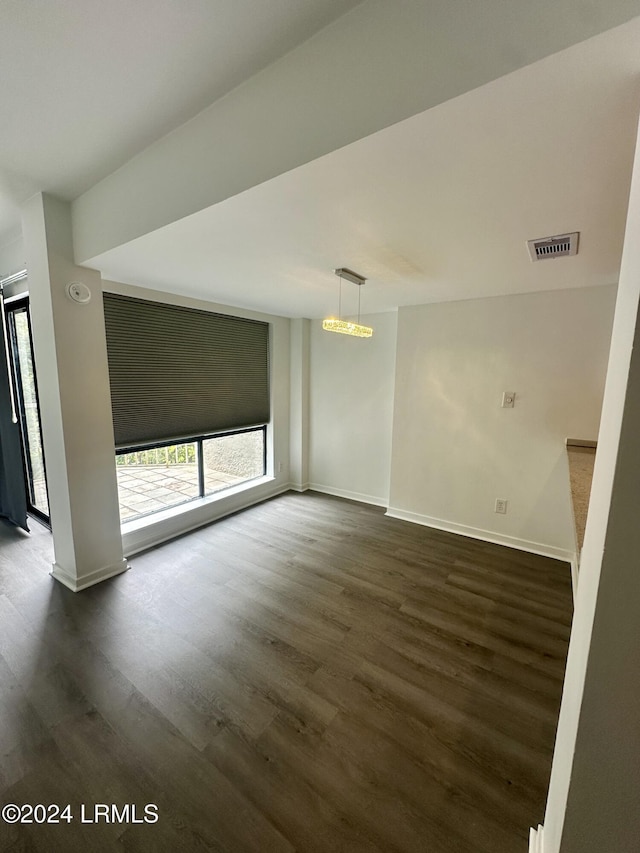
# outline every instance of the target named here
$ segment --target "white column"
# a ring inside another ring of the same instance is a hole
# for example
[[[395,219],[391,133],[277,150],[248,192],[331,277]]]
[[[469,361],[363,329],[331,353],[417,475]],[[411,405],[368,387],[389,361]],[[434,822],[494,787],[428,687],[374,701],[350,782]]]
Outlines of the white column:
[[[310,371],[310,321],[306,319],[291,319],[290,353],[290,480],[293,487],[302,491],[308,488],[309,480],[309,393]]]
[[[640,156],[637,148],[630,199],[615,318],[590,505],[581,562],[574,618],[544,826],[544,853],[636,853],[640,841],[640,355],[639,301],[640,295]]]
[[[114,455],[114,446],[100,273],[74,265],[69,204],[39,193],[23,206],[23,225],[28,273],[33,336],[55,557],[52,576],[75,592],[126,570],[122,548]],[[65,291],[69,282],[82,282],[90,290],[91,298],[85,305],[72,301]]]

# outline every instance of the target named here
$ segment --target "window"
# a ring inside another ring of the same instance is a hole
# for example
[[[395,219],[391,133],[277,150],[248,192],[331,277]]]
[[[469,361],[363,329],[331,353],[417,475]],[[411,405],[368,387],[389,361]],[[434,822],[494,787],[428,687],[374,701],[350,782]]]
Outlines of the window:
[[[105,292],[104,308],[121,520],[126,521],[210,495],[265,475],[266,425],[270,419],[269,346],[269,324],[265,322]]]
[[[125,522],[216,493],[265,475],[266,469],[266,426],[216,435],[201,436],[179,443],[133,447],[117,450],[116,465],[121,521]]]
[[[202,455],[204,479],[204,494],[209,495],[229,487],[265,475],[265,453],[264,430],[254,430],[217,436],[202,441]]]

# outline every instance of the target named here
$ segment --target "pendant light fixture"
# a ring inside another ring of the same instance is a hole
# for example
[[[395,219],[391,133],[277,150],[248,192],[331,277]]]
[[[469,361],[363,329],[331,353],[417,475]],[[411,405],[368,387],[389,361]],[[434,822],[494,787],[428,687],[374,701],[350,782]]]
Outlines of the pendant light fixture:
[[[323,321],[323,329],[329,331],[360,337],[371,337],[373,333],[373,329],[366,326],[360,325],[360,288],[365,284],[366,279],[351,270],[347,268],[340,268],[333,271],[340,278],[339,291],[339,303],[338,318],[328,318]],[[341,295],[342,279],[352,282],[358,286],[358,312],[357,323],[350,322],[342,319],[341,310]]]

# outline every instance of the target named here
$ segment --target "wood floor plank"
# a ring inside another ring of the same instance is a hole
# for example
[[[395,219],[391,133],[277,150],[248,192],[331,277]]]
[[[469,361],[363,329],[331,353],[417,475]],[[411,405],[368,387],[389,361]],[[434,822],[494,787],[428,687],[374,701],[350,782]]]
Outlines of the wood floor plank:
[[[508,699],[510,707],[524,705],[536,717],[546,721],[555,721],[558,713],[558,680],[530,668],[516,664],[500,655],[451,635],[432,631],[422,631],[418,634],[394,623],[390,623],[382,635],[384,645],[416,665],[426,667],[461,684],[471,684],[480,695],[488,695],[500,700]],[[363,656],[368,652],[365,648]]]
[[[255,744],[251,744],[230,729],[205,750],[208,758],[228,777],[251,798],[253,803],[264,811],[277,828],[294,844],[297,850],[312,853],[324,853],[329,850],[341,853],[383,853],[386,848],[377,846],[370,838],[363,836],[356,822],[348,812],[319,795],[296,766],[291,766],[280,754],[276,757],[259,750]]]
[[[521,591],[508,591],[498,578],[483,578],[476,573],[475,577],[468,574],[454,571],[447,577],[447,585],[457,587],[469,591],[486,598],[494,604],[507,604],[522,613],[535,615],[539,615],[566,629],[570,627],[572,614],[567,612],[563,603],[565,599],[564,595],[560,596],[559,600],[551,604],[540,603],[522,595]]]
[[[340,713],[329,727],[323,741],[323,750],[330,755],[339,754],[353,766],[357,766],[366,781],[366,787],[377,802],[383,798],[405,804],[403,819],[407,824],[407,811],[413,816],[412,822],[423,837],[428,832],[433,838],[440,837],[446,850],[468,853],[510,853],[513,846],[513,833],[500,822],[495,820],[475,802],[471,802],[464,791],[451,786],[446,779],[437,778],[377,729],[371,729],[344,713]],[[423,809],[424,802],[430,802],[428,815]],[[425,823],[430,828],[425,832],[420,829]],[[529,833],[522,831],[521,835],[524,840]]]
[[[381,689],[322,669],[312,679],[314,689],[338,705],[340,709],[352,719],[382,732],[443,784],[454,790],[466,792],[472,801],[490,814],[496,812],[500,813],[504,822],[519,831],[526,823],[530,808],[531,790],[509,774],[501,760],[491,761],[491,755],[483,751],[474,752],[467,746],[462,750],[454,737],[447,738],[431,720],[424,722],[404,709],[399,709],[394,697]]]
[[[76,595],[50,580],[51,536],[37,525],[29,537],[0,522],[0,801],[41,802],[158,804],[159,823],[0,827],[0,851],[210,851],[226,853],[513,853],[526,849],[527,830],[543,818],[571,619],[570,571],[567,564],[386,517],[382,509],[313,493],[287,493],[133,558],[132,571]]]
[[[531,745],[515,738],[492,725],[492,721],[475,715],[475,703],[458,706],[437,694],[428,692],[412,683],[371,663],[365,662],[354,678],[373,690],[381,690],[391,697],[398,708],[437,729],[442,739],[470,755],[485,761],[497,771],[526,780],[526,784],[533,790],[542,789],[552,747],[547,750],[543,744]]]
[[[428,837],[429,847],[435,853],[451,850],[451,840],[455,835],[451,828],[440,831],[438,824],[429,820],[430,813],[415,810],[411,803],[386,793],[383,788],[375,789],[369,782],[365,771],[355,763],[343,749],[337,750],[327,748],[324,738],[317,732],[304,726],[281,713],[258,741],[257,747],[268,761],[285,763],[290,772],[302,778],[316,793],[316,797],[331,804],[348,815],[350,823],[363,839],[368,839],[368,843],[383,850],[396,851],[417,850]]]

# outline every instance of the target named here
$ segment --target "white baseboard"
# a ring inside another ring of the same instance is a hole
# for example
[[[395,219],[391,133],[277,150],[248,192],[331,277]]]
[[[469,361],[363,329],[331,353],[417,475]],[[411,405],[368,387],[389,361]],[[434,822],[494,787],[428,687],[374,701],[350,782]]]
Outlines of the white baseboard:
[[[315,483],[311,483],[306,487],[310,490],[343,498],[355,501],[383,507],[387,505],[386,499],[379,497],[360,493],[331,487]]]
[[[308,482],[303,484],[299,484],[289,483],[288,486],[289,489],[300,493],[304,492],[310,489],[310,485]]]
[[[573,598],[574,606],[576,601],[577,595],[577,591],[579,571],[579,553],[574,553],[571,560],[571,568],[572,586]]]
[[[544,828],[542,825],[538,825],[537,829],[530,828],[529,847],[529,853],[544,853]]]
[[[498,533],[494,531],[489,531],[403,510],[389,507],[385,515],[390,517],[415,523],[425,526],[516,549],[543,556],[549,557],[570,563],[575,555],[571,551]]]
[[[80,577],[77,577],[66,570],[57,563],[54,563],[50,574],[55,579],[74,592],[78,592],[126,571],[130,568],[125,558],[122,561],[93,571]]]

